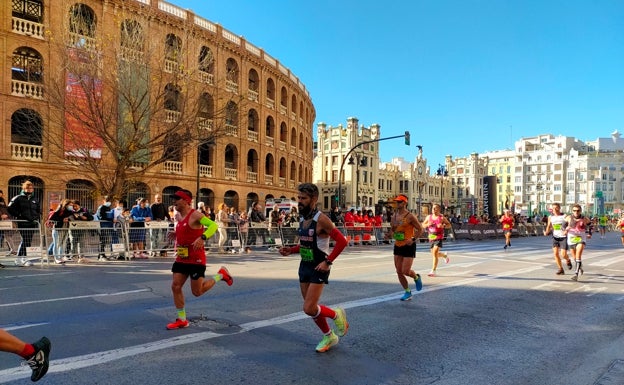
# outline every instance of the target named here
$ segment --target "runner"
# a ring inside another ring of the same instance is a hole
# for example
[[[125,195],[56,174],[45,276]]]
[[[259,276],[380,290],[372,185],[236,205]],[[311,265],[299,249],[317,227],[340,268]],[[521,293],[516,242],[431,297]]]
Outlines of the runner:
[[[345,311],[340,308],[333,309],[319,303],[324,287],[328,282],[331,265],[347,245],[347,241],[343,234],[337,229],[328,216],[324,214],[316,208],[319,194],[318,187],[310,183],[304,183],[298,186],[298,205],[300,217],[299,236],[299,245],[279,248],[280,254],[285,256],[294,253],[299,253],[301,257],[299,268],[299,279],[301,292],[304,300],[303,311],[312,318],[324,335],[316,348],[316,352],[325,352],[338,343],[340,338],[347,333],[349,325],[347,321]],[[333,319],[336,327],[335,333],[329,326],[327,318]],[[336,243],[330,254],[329,245],[330,238]]]
[[[441,208],[439,204],[434,204],[432,208],[433,214],[428,215],[425,219],[422,225],[428,232],[428,239],[430,243],[432,258],[432,268],[428,276],[431,277],[435,277],[438,264],[438,258],[442,256],[447,264],[451,261],[450,260],[447,253],[440,252],[444,236],[444,229],[452,226],[445,216],[440,214]]]
[[[504,250],[507,250],[508,247],[511,247],[511,243],[510,240],[514,223],[514,218],[511,214],[510,209],[505,209],[504,212],[499,221],[502,225],[503,230],[505,238],[505,243]]]
[[[618,227],[620,228],[621,234],[621,242],[624,247],[624,213],[621,217],[620,222],[619,220]]]
[[[585,217],[581,214],[581,206],[575,203],[572,207],[573,214],[566,217],[567,228],[563,231],[567,234],[568,243],[571,249],[572,255],[575,259],[576,266],[574,275],[571,280],[578,281],[579,276],[583,274],[582,261],[582,253],[586,244],[585,240],[591,238],[591,222],[589,218]]]
[[[553,203],[552,206],[553,213],[548,218],[546,229],[544,231],[544,235],[547,236],[552,231],[553,242],[552,247],[554,258],[558,267],[557,275],[563,275],[564,271],[561,260],[561,258],[565,258],[568,269],[572,270],[572,264],[567,252],[568,248],[568,244],[566,240],[566,236],[564,230],[567,223],[565,216],[561,212],[561,208],[559,203]]]
[[[607,218],[606,214],[602,214],[598,219],[599,229],[600,235],[600,239],[602,239],[606,238],[606,230],[608,222],[608,216]]]
[[[171,270],[173,274],[172,285],[173,298],[177,311],[177,319],[166,326],[169,330],[189,327],[189,323],[186,317],[184,293],[182,289],[187,279],[191,277],[191,290],[194,296],[198,297],[210,290],[218,281],[222,280],[226,282],[228,286],[232,286],[233,280],[226,267],[222,266],[217,273],[209,279],[205,279],[206,263],[206,256],[203,242],[217,232],[217,224],[198,211],[191,208],[192,192],[183,189],[170,196],[174,201],[174,206],[182,219],[176,223],[175,231],[168,234],[170,240],[175,239],[176,259]]]
[[[407,301],[412,299],[412,294],[407,281],[406,276],[413,278],[415,282],[416,291],[422,290],[422,281],[421,276],[413,271],[412,267],[416,254],[416,241],[423,231],[422,226],[414,214],[407,210],[407,204],[408,200],[407,196],[401,194],[394,199],[396,203],[397,207],[395,212],[391,218],[391,228],[389,236],[395,240],[394,247],[394,263],[399,282],[404,290],[404,295],[399,299],[402,301]]]

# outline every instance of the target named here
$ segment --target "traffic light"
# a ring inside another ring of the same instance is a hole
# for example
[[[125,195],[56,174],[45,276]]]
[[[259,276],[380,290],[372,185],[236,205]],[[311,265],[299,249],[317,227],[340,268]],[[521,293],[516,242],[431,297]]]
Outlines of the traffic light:
[[[410,145],[410,135],[409,131],[405,131],[405,145]]]

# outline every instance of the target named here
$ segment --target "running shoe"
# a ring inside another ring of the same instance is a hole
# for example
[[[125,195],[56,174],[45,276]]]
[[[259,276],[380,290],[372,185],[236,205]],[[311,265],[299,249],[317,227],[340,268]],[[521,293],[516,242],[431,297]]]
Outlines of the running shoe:
[[[560,269],[556,272],[556,275],[563,275],[565,274],[563,269],[562,268]]]
[[[412,295],[411,291],[405,291],[404,295],[399,299],[402,301],[408,301],[412,299]]]
[[[506,251],[507,250],[507,246],[505,243],[504,250]]]
[[[169,330],[179,329],[188,327],[190,325],[189,324],[188,320],[182,320],[178,318],[175,320],[177,321],[167,324],[166,328]]]
[[[570,271],[572,268],[573,267],[570,259],[567,259],[567,266]]]
[[[578,281],[579,276],[584,274],[582,273],[584,272],[582,268],[579,268],[579,269],[571,279],[574,281]]]
[[[422,281],[420,274],[416,274],[416,278],[414,278],[415,282],[416,289],[417,291],[421,291],[423,286]]]
[[[336,332],[337,336],[342,337],[347,333],[349,326],[349,324],[346,317],[346,312],[341,308],[336,308],[335,313],[336,311],[336,318],[334,319],[334,323],[336,327]]]
[[[443,256],[444,254],[445,262],[446,264],[450,263],[450,259],[448,255],[448,253],[444,253]]]
[[[336,345],[339,341],[339,337],[332,331],[328,335],[324,335],[322,340],[319,343],[316,348],[317,353],[318,352],[325,352],[329,350],[332,346]]]
[[[222,279],[226,282],[228,286],[231,286],[233,283],[233,279],[230,274],[228,270],[225,266],[222,266],[217,273],[222,275]]]
[[[51,343],[49,339],[45,337],[43,337],[36,342],[32,344],[35,350],[33,356],[26,360],[26,364],[28,364],[32,370],[31,381],[35,382],[42,378],[47,372],[49,367],[49,355],[51,348]]]
[[[435,271],[433,270],[431,270],[428,274],[429,277],[435,277],[436,275]]]

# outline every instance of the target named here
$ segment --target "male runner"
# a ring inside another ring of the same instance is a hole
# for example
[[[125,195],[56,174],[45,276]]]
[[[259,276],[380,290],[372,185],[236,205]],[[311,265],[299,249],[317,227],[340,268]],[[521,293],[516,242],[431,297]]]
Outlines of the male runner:
[[[213,235],[217,229],[217,224],[198,211],[191,208],[192,195],[190,191],[182,189],[171,196],[174,201],[174,207],[180,215],[182,219],[176,223],[175,232],[167,234],[170,240],[175,239],[176,259],[171,270],[173,274],[172,288],[174,303],[177,310],[177,319],[167,325],[167,329],[176,329],[189,327],[189,323],[186,317],[184,293],[182,289],[189,276],[191,279],[191,292],[197,297],[202,295],[211,289],[218,281],[223,280],[231,287],[233,280],[226,268],[222,265],[217,274],[205,280],[206,262],[206,256],[204,246],[204,241]]]
[[[563,275],[564,271],[561,260],[561,257],[565,258],[568,269],[572,269],[572,264],[567,253],[568,245],[564,231],[566,224],[567,224],[565,216],[561,212],[561,207],[559,203],[553,203],[552,206],[553,213],[548,218],[546,229],[544,231],[544,235],[547,236],[552,231],[553,242],[552,247],[554,258],[558,267],[557,275]]]
[[[586,244],[586,239],[591,238],[591,222],[589,218],[583,216],[581,212],[581,206],[575,203],[572,207],[573,214],[566,217],[567,228],[564,231],[567,235],[569,245],[576,264],[575,273],[571,280],[578,281],[579,275],[583,275],[582,262],[582,253]]]
[[[299,245],[279,248],[280,254],[285,256],[294,253],[299,253],[301,257],[299,268],[299,278],[301,293],[304,300],[303,311],[312,318],[324,335],[316,348],[316,352],[325,352],[338,343],[340,338],[347,333],[349,325],[347,321],[345,311],[340,308],[332,309],[319,303],[323,291],[324,285],[328,283],[331,265],[347,245],[347,241],[343,234],[336,228],[328,216],[324,214],[316,208],[319,194],[318,186],[310,183],[304,183],[298,186],[298,210],[300,215],[299,238]],[[336,327],[335,334],[328,325],[327,318],[333,319]],[[329,253],[329,245],[330,237],[335,243],[334,248]]]
[[[391,219],[391,233],[389,234],[394,240],[394,263],[396,272],[400,283],[405,292],[400,301],[407,301],[412,299],[412,294],[407,281],[406,276],[413,278],[415,282],[416,291],[422,290],[422,277],[411,268],[416,255],[416,241],[423,231],[422,227],[416,216],[407,210],[407,204],[408,200],[407,196],[401,194],[394,199],[397,206],[396,210]]]

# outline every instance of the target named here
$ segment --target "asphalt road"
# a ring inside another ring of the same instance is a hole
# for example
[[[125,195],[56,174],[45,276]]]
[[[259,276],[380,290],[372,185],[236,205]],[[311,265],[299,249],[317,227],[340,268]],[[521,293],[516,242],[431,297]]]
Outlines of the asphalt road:
[[[419,245],[414,268],[424,276],[424,289],[408,302],[399,301],[402,292],[394,272],[390,245],[350,247],[335,263],[321,302],[345,307],[351,327],[348,334],[329,353],[319,354],[313,350],[322,336],[312,321],[301,312],[301,301],[297,278],[298,257],[283,257],[273,253],[210,256],[208,271],[213,274],[221,264],[228,266],[235,279],[232,288],[222,282],[199,299],[192,296],[187,286],[187,314],[192,321],[190,328],[168,332],[164,326],[175,318],[170,289],[172,258],[142,261],[97,262],[60,266],[9,267],[0,270],[0,326],[31,342],[46,334],[53,342],[50,372],[39,382],[43,384],[308,384],[532,384],[601,385],[624,384],[624,250],[618,233],[609,233],[606,239],[592,238],[584,255],[585,273],[579,282],[572,282],[570,272],[556,277],[548,237],[513,238],[511,250],[503,252],[503,240],[448,242],[444,247],[450,254],[451,264],[440,266],[438,278],[426,277],[431,263],[427,244]],[[0,357],[0,384],[29,384],[30,369],[21,366],[18,356],[2,353]]]

